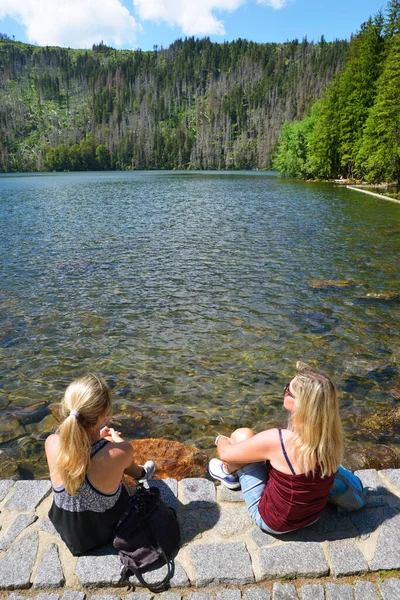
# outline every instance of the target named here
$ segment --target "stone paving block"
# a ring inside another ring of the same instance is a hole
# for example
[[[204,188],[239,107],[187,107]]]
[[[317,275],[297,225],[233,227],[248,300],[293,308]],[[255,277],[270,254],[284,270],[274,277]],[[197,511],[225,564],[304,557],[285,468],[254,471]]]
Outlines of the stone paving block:
[[[301,600],[324,600],[325,597],[324,588],[322,585],[305,585],[301,587]]]
[[[370,561],[369,566],[372,571],[382,570],[399,569],[400,567],[400,514],[397,513],[382,524],[380,530],[374,558]]]
[[[354,600],[353,591],[352,586],[348,584],[340,584],[326,583],[326,600]]]
[[[195,576],[195,586],[200,587],[228,584],[237,585],[243,585],[253,583],[254,579],[250,557],[245,544],[241,542],[239,543],[200,545],[195,545],[190,548],[190,553]]]
[[[328,505],[324,510],[319,520],[313,525],[304,529],[299,531],[299,533],[303,531],[309,534],[313,532],[317,533],[321,541],[335,541],[339,539],[345,539],[357,537],[358,531],[348,514],[338,512],[336,507],[330,506]]]
[[[0,502],[4,499],[14,484],[15,482],[11,480],[3,480],[1,481],[0,482]]]
[[[268,590],[264,588],[249,588],[243,591],[243,600],[271,600],[271,596],[269,590]]]
[[[400,599],[400,578],[392,578],[378,584],[383,600],[396,600]]]
[[[181,534],[181,544],[183,545],[189,543],[202,533],[202,529],[200,526],[196,511],[179,510],[177,513],[177,517],[179,522]],[[203,512],[208,514],[214,511],[208,510]],[[207,529],[210,527],[206,527]]]
[[[295,586],[291,584],[274,583],[272,593],[272,600],[298,600],[298,595]]]
[[[120,600],[120,596],[112,595],[113,594],[98,595],[94,594],[89,597],[89,600]]]
[[[33,567],[35,563],[38,549],[38,534],[35,532],[21,538],[11,546],[0,560],[0,589],[24,589],[30,587],[30,579]]]
[[[231,508],[225,507],[221,507],[218,521],[216,524],[215,528],[218,533],[225,537],[231,537],[244,532],[253,527],[253,523],[248,512],[246,507],[237,507]]]
[[[150,593],[133,592],[133,593],[128,594],[125,599],[126,600],[152,600],[154,594]]]
[[[34,582],[34,588],[40,589],[55,588],[61,587],[65,583],[65,579],[59,556],[57,544],[50,544],[46,549],[43,559],[38,568]]]
[[[32,600],[32,598],[27,598],[26,596],[22,596],[14,592],[8,596],[7,600]]]
[[[181,600],[182,598],[181,594],[168,592],[164,592],[158,595],[157,596],[157,600]]]
[[[367,539],[377,528],[383,520],[383,512],[382,508],[364,508],[350,513],[350,518],[356,527],[361,538],[362,539]]]
[[[325,558],[321,545],[316,542],[292,542],[259,549],[259,562],[262,579],[268,579],[287,576],[292,578],[297,577],[320,577],[329,574],[329,566]]]
[[[331,573],[336,577],[346,576],[368,572],[368,565],[362,553],[353,541],[347,540],[343,540],[335,542],[328,542],[327,548],[330,559]]]
[[[189,508],[211,508],[215,506],[216,502],[216,492],[214,483],[203,478],[185,478],[179,482],[179,497],[183,505]]]
[[[82,592],[76,591],[69,590],[65,591],[61,599],[62,600],[85,600],[86,594]]]
[[[177,494],[178,496],[178,483],[176,479],[171,478],[167,478],[162,480],[150,480],[149,484],[150,488],[155,487],[160,490],[160,494],[161,498],[167,505],[175,510],[177,509],[178,505]]]
[[[199,531],[200,533],[208,531],[213,529],[217,524],[219,520],[220,516],[220,510],[219,506],[215,505],[215,507],[207,510],[202,509],[198,511],[199,519]]]
[[[400,469],[384,469],[380,471],[379,470],[379,475],[381,475],[388,480],[391,484],[400,489]]]
[[[175,561],[174,566],[173,576],[170,581],[169,584],[171,588],[175,588],[186,587],[190,585],[190,582],[187,573],[180,563],[176,562]],[[167,573],[167,565],[161,565],[163,566],[153,569],[150,567],[148,571],[142,573],[146,582],[154,584],[163,580]],[[135,576],[129,577],[129,582],[134,585],[139,587],[142,585]]]
[[[207,592],[193,592],[188,595],[188,600],[214,600],[214,595],[206,593]]]
[[[358,581],[355,583],[354,590],[355,600],[380,600],[377,589],[376,585],[372,582],[365,581]]]
[[[18,535],[33,523],[37,520],[37,516],[33,514],[22,514],[18,515],[0,541],[0,550],[5,550],[14,542]]]
[[[52,523],[49,518],[41,518],[39,522],[39,530],[48,532],[56,537],[60,538],[59,534]]]
[[[13,494],[5,504],[5,508],[9,510],[34,511],[40,503],[51,491],[51,483],[47,480],[25,480],[21,481],[17,481],[14,486]]]
[[[45,593],[41,592],[36,596],[35,600],[59,600],[59,594],[57,593]]]
[[[76,574],[80,582],[83,587],[100,587],[116,585],[120,582],[120,563],[118,553],[112,548],[106,547],[93,552],[89,555],[81,556],[77,559]]]
[[[242,493],[240,489],[238,490],[232,490],[228,488],[224,485],[221,485],[218,490],[219,501],[224,502],[244,502],[244,498]]]
[[[241,592],[238,588],[238,590],[224,590],[218,593],[217,596],[217,600],[241,600]]]
[[[276,542],[276,538],[263,531],[258,527],[256,527],[251,531],[250,536],[257,545],[259,547],[268,546],[273,544]]]
[[[373,469],[365,469],[363,470],[355,471],[355,474],[361,479],[362,483],[365,488],[370,488],[366,491],[372,495],[385,495],[389,493],[389,490],[385,486],[381,478],[379,478],[377,470]]]

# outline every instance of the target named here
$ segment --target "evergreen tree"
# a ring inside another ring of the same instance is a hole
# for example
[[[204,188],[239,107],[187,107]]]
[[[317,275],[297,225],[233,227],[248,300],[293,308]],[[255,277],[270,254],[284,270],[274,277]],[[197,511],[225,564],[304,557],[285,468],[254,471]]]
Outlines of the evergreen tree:
[[[390,47],[388,56],[386,60],[383,72],[378,81],[378,91],[375,103],[371,110],[365,126],[363,143],[357,157],[358,168],[364,174],[367,181],[400,181],[400,104],[399,100],[400,90],[400,33],[396,33],[390,40]]]
[[[320,43],[294,40],[285,44],[258,44],[244,40],[215,44],[208,39],[178,40],[167,49],[155,48],[153,52],[114,50],[101,44],[95,45],[91,51],[43,48],[0,40],[0,166],[5,170],[46,168],[50,170],[116,168],[269,168],[281,124],[286,120],[301,120],[325,86],[342,67],[348,47],[347,41],[326,42],[322,37]]]
[[[386,22],[384,28],[385,36],[389,38],[396,34],[400,34],[400,0],[390,0],[387,6],[386,11]]]
[[[343,71],[326,89],[315,113],[315,119],[307,123],[307,143],[300,144],[306,122],[285,125],[282,130],[280,143],[275,164],[282,172],[304,177],[312,173],[317,177],[334,178],[340,175],[365,177],[368,182],[399,179],[399,146],[400,142],[399,111],[400,82],[399,75],[400,63],[399,44],[400,0],[391,0],[388,5],[386,19],[379,13],[361,27],[361,31],[352,39],[347,62]]]
[[[383,38],[381,34],[382,24],[380,14],[375,20],[371,19],[363,25],[361,31],[351,42],[349,56],[345,69],[338,82],[338,93],[337,116],[334,124],[339,127],[338,144],[338,151],[340,158],[340,166],[343,176],[348,177],[353,177],[354,160],[362,141],[363,127],[368,116],[369,111],[374,102],[376,91],[376,84],[380,73],[382,53],[384,49]]]
[[[310,135],[308,147],[309,153],[308,161],[316,177],[328,179],[336,177],[340,170],[339,139],[339,80],[335,80],[327,90],[325,96],[321,99],[315,120]]]

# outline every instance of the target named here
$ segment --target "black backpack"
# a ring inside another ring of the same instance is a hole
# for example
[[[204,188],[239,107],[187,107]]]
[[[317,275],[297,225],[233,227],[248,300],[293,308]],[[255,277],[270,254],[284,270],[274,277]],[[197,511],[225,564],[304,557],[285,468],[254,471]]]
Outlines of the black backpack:
[[[131,575],[135,575],[141,584],[153,592],[160,592],[168,588],[168,584],[173,574],[171,566],[172,557],[180,547],[180,530],[175,511],[163,503],[157,488],[145,489],[142,485],[138,484],[136,493],[129,500],[130,506],[121,519],[116,530],[113,545],[119,552],[121,567],[121,581],[128,580]],[[167,564],[167,573],[161,582],[154,583],[147,583],[140,572],[157,561]]]

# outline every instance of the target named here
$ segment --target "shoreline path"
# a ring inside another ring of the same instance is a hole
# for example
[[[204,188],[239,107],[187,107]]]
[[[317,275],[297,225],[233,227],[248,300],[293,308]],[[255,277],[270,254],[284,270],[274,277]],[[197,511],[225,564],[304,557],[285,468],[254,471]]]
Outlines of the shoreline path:
[[[319,522],[308,528],[279,537],[270,536],[253,525],[248,515],[240,491],[231,491],[203,478],[184,479],[180,482],[170,479],[150,482],[160,489],[163,499],[177,510],[182,530],[183,545],[175,560],[175,570],[170,590],[155,596],[168,600],[400,600],[400,547],[400,469],[370,470],[356,472],[369,489],[370,505],[354,513],[338,513],[335,507],[328,506]],[[52,501],[50,481],[46,480],[28,481],[0,480],[0,598],[10,600],[149,600],[155,595],[136,585],[134,590],[119,584],[119,557],[112,547],[104,547],[89,555],[73,558],[46,516]],[[159,580],[163,572],[163,568],[146,574],[150,581]],[[378,498],[382,501],[381,506],[373,506]]]

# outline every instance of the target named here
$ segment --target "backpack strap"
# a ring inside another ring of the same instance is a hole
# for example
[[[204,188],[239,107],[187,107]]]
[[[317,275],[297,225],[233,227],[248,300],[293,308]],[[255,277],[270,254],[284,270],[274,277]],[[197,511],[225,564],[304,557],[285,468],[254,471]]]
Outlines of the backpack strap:
[[[167,572],[164,578],[160,582],[154,583],[150,583],[145,580],[140,570],[132,565],[124,566],[121,572],[121,580],[122,582],[129,579],[130,573],[132,573],[144,587],[148,588],[151,592],[156,593],[164,591],[167,589],[167,585],[172,577],[171,565],[165,553],[161,547],[157,547],[156,550],[164,560],[167,567]],[[120,554],[123,552],[119,550]]]

